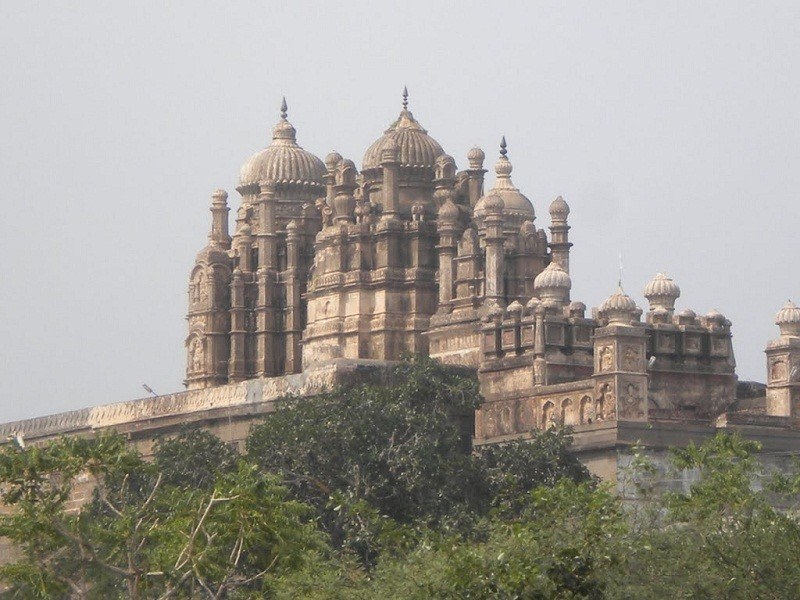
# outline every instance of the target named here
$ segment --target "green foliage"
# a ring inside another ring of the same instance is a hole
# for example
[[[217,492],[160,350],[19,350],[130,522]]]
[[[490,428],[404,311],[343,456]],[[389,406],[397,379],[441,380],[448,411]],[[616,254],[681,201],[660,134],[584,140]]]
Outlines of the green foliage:
[[[453,538],[431,545],[423,545],[407,559],[389,561],[377,569],[372,597],[433,598],[439,599],[602,598],[610,574],[624,563],[623,547],[617,543],[626,530],[618,498],[604,488],[598,489],[588,483],[577,483],[568,479],[563,479],[553,487],[540,486],[527,493],[525,515],[510,521],[495,518],[490,522],[488,539],[481,542]]]
[[[211,488],[187,488],[168,483],[156,463],[148,463],[127,447],[123,437],[106,433],[94,438],[64,438],[41,447],[4,446],[0,454],[0,483],[4,488],[3,500],[13,511],[0,518],[0,534],[9,537],[23,553],[19,560],[0,568],[0,578],[11,586],[11,598],[174,598],[197,597],[222,598],[262,592],[287,573],[304,568],[307,561],[319,561],[327,550],[324,537],[309,520],[310,508],[290,498],[274,476],[263,473],[244,461],[238,461],[231,471],[218,473]],[[174,456],[190,459],[195,437],[190,437],[187,448],[170,445]],[[93,496],[81,505],[72,502],[81,486]],[[189,472],[189,465],[171,465],[182,476]]]
[[[206,430],[184,426],[175,437],[158,440],[154,448],[154,463],[163,476],[164,483],[180,487],[203,489],[211,488],[219,476],[235,471],[238,457],[236,451]]]
[[[671,451],[673,492],[658,494],[664,477],[642,447],[634,447],[629,474],[619,482],[637,497],[637,506],[625,506],[612,488],[598,484],[569,452],[569,431],[533,432],[529,439],[472,451],[465,445],[463,422],[480,400],[474,377],[423,358],[400,363],[384,386],[359,385],[311,399],[288,400],[249,436],[247,457],[238,456],[208,432],[186,430],[157,444],[153,462],[146,462],[117,435],[64,439],[26,449],[10,443],[0,448],[0,488],[8,513],[0,516],[0,535],[10,537],[22,554],[0,570],[9,598],[93,598],[468,599],[562,598],[567,599],[800,598],[800,522],[796,512],[774,509],[774,503],[797,507],[800,473],[769,478],[754,454],[760,447],[735,435],[719,435],[704,444]]]
[[[482,516],[493,506],[510,509],[516,498],[538,485],[553,485],[561,476],[583,481],[589,474],[567,450],[570,438],[562,433],[549,432],[534,435],[528,443],[513,443],[475,455],[470,450],[463,423],[481,402],[475,374],[444,366],[430,359],[416,357],[403,362],[394,369],[387,385],[360,385],[312,398],[284,400],[276,412],[252,431],[247,444],[249,458],[265,470],[280,473],[296,498],[316,506],[321,524],[336,545],[356,552],[366,566],[371,566],[382,552],[402,551],[415,544],[420,535],[430,528],[469,536]]]

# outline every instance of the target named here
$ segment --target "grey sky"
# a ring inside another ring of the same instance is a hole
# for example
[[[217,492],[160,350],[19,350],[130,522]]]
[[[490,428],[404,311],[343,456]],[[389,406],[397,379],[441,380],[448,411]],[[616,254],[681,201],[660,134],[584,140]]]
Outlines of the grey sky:
[[[463,169],[468,148],[482,146],[491,170],[502,133],[507,137],[515,184],[534,201],[539,226],[550,224],[546,206],[559,193],[571,204],[573,297],[594,307],[615,290],[620,251],[625,259],[624,287],[643,306],[642,287],[657,270],[666,270],[683,289],[678,306],[704,313],[715,307],[732,319],[739,377],[764,381],[763,346],[776,333],[773,316],[789,296],[800,301],[800,4],[795,2],[477,3],[216,3],[5,3],[0,20],[0,181],[5,222],[0,240],[5,266],[0,284],[1,421],[137,398],[146,382],[161,394],[182,388],[187,278],[196,251],[206,243],[210,192],[223,186],[238,207],[235,185],[240,163],[268,143],[283,94],[301,145],[322,157],[333,149],[360,164],[363,152],[398,114],[402,87],[408,84],[412,112]]]

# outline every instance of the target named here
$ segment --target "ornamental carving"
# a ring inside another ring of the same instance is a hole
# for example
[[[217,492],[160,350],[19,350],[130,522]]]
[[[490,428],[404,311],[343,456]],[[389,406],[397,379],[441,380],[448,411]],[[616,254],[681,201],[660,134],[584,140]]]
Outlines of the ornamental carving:
[[[622,385],[622,390],[620,394],[619,419],[640,419],[644,417],[642,390],[642,384],[628,383]]]
[[[770,371],[770,381],[784,381],[787,377],[787,366],[785,361],[781,359],[775,361],[771,364]]]
[[[599,371],[603,372],[612,371],[614,364],[614,349],[610,346],[605,346],[600,350],[599,361]]]
[[[203,371],[204,355],[203,345],[200,339],[195,337],[189,342],[188,357],[188,367],[190,372],[198,373]]]
[[[613,384],[609,383],[605,383],[600,386],[598,397],[595,400],[594,416],[596,421],[612,420],[616,417],[615,398]]]
[[[627,346],[623,352],[622,363],[623,370],[628,371],[641,371],[641,365],[642,353],[640,348],[635,346]]]

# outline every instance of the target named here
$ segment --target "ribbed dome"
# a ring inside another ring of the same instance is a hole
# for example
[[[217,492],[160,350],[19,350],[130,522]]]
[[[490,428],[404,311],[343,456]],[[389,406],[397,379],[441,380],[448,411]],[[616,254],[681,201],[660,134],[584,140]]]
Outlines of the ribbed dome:
[[[427,135],[427,131],[416,121],[410,111],[403,110],[397,120],[385,131],[384,135],[373,143],[366,152],[363,159],[362,170],[376,169],[380,167],[382,150],[393,141],[397,145],[400,167],[409,167],[434,169],[438,157],[444,154],[444,151],[437,141]]]
[[[246,161],[240,170],[240,185],[245,186],[266,181],[295,188],[299,191],[320,192],[324,191],[324,176],[327,168],[317,156],[304,150],[297,144],[295,128],[287,120],[285,99],[281,108],[281,119],[273,129],[272,142],[268,147],[255,154]]]
[[[460,212],[458,206],[448,197],[447,200],[443,203],[438,212],[438,216],[439,220],[449,222],[455,222],[459,217]]]
[[[553,261],[534,279],[534,288],[538,291],[546,289],[556,289],[571,290],[571,279],[567,273],[557,262]]]
[[[509,230],[518,228],[524,220],[535,220],[535,214],[533,206],[529,199],[520,192],[514,185],[510,177],[513,167],[506,155],[507,154],[505,138],[503,137],[501,144],[500,157],[495,166],[496,177],[495,186],[490,190],[475,205],[473,214],[475,219],[480,225],[485,215],[485,200],[492,195],[500,196],[503,200],[505,206],[504,213]]]
[[[549,212],[553,220],[566,220],[570,213],[570,209],[568,205],[560,195],[550,204]]]
[[[598,308],[600,315],[606,318],[610,324],[629,324],[634,320],[638,321],[641,311],[638,307],[633,299],[629,296],[619,287],[616,292],[604,301]]]
[[[777,314],[775,323],[779,325],[793,323],[800,323],[800,307],[796,306],[790,299],[781,309]]]
[[[397,120],[367,149],[362,162],[362,170],[366,171],[379,168],[382,160],[382,153],[386,146],[391,146],[393,141],[397,148],[397,157],[401,168],[410,168],[435,169],[436,159],[445,153],[439,143],[427,134],[426,130],[415,120],[412,113],[407,110],[407,91],[404,90],[403,108]]]
[[[796,336],[800,337],[800,307],[796,306],[790,299],[776,315],[776,323],[779,327],[781,335],[790,336]]]
[[[603,312],[612,311],[636,311],[638,308],[634,300],[623,291],[621,287],[616,290],[617,291],[603,302],[599,307],[599,311]]]
[[[470,169],[482,169],[485,158],[485,154],[483,150],[476,146],[469,150],[467,157],[469,163]]]
[[[675,302],[680,296],[681,292],[679,287],[673,280],[663,273],[658,273],[652,280],[648,282],[644,289],[644,295],[647,299],[650,305],[651,310],[659,309],[674,310]]]
[[[644,294],[648,299],[652,296],[663,296],[672,297],[677,299],[680,295],[680,288],[674,281],[663,273],[658,273],[646,286],[644,290]]]

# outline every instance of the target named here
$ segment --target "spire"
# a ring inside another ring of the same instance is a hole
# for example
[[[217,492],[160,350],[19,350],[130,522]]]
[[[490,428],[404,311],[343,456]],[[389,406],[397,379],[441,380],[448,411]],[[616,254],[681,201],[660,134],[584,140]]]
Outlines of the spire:
[[[516,190],[510,178],[513,167],[507,156],[507,145],[505,137],[503,135],[500,145],[500,156],[498,160],[495,164],[496,181],[495,186],[496,189],[511,189]]]
[[[288,107],[285,97],[283,97],[280,108],[281,116],[281,120],[277,123],[273,129],[273,134],[272,139],[283,145],[296,145],[296,130],[289,122],[287,118],[288,114]]]
[[[404,86],[403,92],[402,94],[403,100],[402,104],[403,108],[404,111],[408,109],[408,93],[407,86]]]

